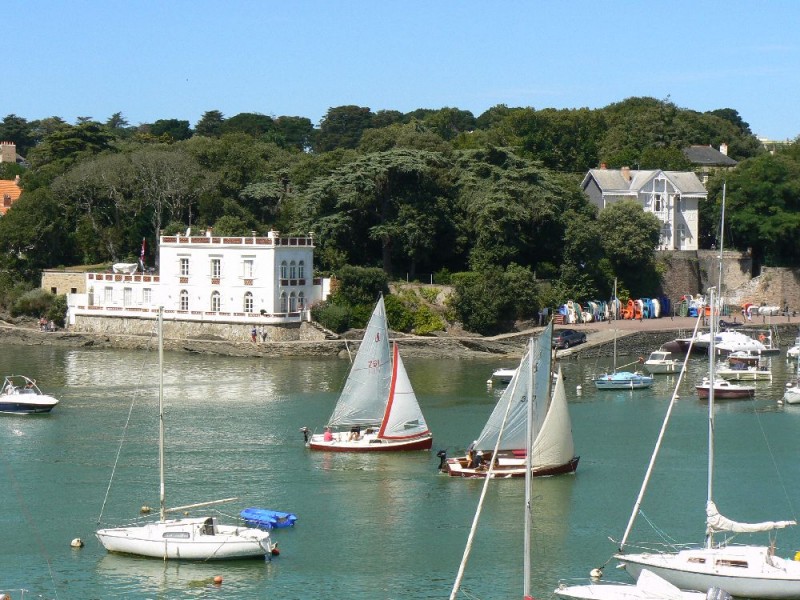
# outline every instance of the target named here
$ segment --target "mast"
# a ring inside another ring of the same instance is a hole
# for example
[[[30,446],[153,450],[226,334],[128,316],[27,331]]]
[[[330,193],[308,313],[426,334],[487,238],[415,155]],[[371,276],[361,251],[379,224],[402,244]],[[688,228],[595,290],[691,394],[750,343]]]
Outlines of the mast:
[[[715,382],[715,357],[716,353],[715,344],[716,329],[715,324],[715,287],[709,289],[711,310],[710,321],[709,367],[709,381],[708,416],[708,462],[707,503],[713,502],[713,481],[714,459],[714,406],[715,392],[714,388]],[[713,548],[713,532],[707,529],[706,540],[706,548]]]
[[[614,322],[614,334],[613,357],[613,370],[616,374],[617,366],[617,336],[616,321],[618,320],[617,305],[617,278],[615,278],[614,285],[614,296],[613,300],[614,306]]]
[[[532,496],[532,472],[533,435],[534,421],[534,373],[538,367],[539,359],[534,364],[534,342],[532,338],[529,344],[529,351],[531,357],[527,374],[529,395],[528,399],[527,414],[525,493],[524,531],[523,572],[523,594],[524,600],[532,600],[531,589],[531,567],[530,563],[531,547],[531,534],[532,508],[531,504]],[[541,344],[537,344],[540,354],[543,350]],[[546,350],[551,353],[551,347]]]
[[[164,440],[165,435],[163,401],[163,306],[160,306],[158,314],[158,348],[159,370],[159,389],[158,393],[159,403],[159,464],[160,486],[160,520],[165,522],[166,518],[165,479]]]

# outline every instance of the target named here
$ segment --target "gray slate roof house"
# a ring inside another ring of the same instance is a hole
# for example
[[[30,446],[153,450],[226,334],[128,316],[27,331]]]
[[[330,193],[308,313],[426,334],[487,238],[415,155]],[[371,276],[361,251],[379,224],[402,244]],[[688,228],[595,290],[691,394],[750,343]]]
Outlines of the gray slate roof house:
[[[645,211],[654,214],[662,223],[659,250],[698,250],[698,202],[707,198],[707,191],[695,173],[691,172],[652,170],[635,170],[625,167],[621,169],[591,169],[582,180],[581,187],[592,203],[602,210],[612,204],[625,199],[631,199],[637,201]]]
[[[694,145],[683,149],[682,151],[685,157],[695,166],[695,170],[703,183],[707,183],[710,173],[719,169],[729,169],[736,166],[739,162],[727,156],[727,144],[722,144],[718,150],[709,145]]]

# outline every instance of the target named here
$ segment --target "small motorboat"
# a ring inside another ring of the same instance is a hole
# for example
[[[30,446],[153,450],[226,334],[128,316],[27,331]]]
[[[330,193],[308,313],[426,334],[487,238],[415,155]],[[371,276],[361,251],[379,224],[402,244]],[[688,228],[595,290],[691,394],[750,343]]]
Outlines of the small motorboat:
[[[51,396],[45,394],[39,389],[34,380],[22,375],[10,375],[5,377],[0,393],[0,413],[25,414],[35,414],[48,413],[58,404],[59,400]]]
[[[241,511],[240,516],[248,527],[255,527],[261,529],[287,528],[294,526],[297,519],[296,514],[254,507],[250,507]]]
[[[755,394],[755,388],[751,386],[740,385],[721,378],[716,378],[713,386],[715,399],[746,399],[753,398]],[[701,383],[696,386],[697,393],[699,398],[704,399],[709,398],[711,386],[709,378],[705,377]]]
[[[597,390],[623,390],[642,389],[651,387],[654,382],[654,378],[650,375],[646,375],[640,372],[617,371],[612,373],[601,375],[594,378],[594,383]]]
[[[496,370],[492,373],[491,380],[499,382],[499,383],[508,384],[516,373],[518,369],[514,368],[501,368]]]
[[[756,353],[744,351],[739,351],[728,354],[728,359],[726,365],[717,369],[716,374],[723,379],[741,381],[772,381],[772,375],[770,366],[767,359]]]
[[[793,384],[787,382],[783,397],[783,401],[789,404],[800,404],[800,385],[796,382]]]
[[[650,374],[669,374],[679,372],[682,366],[682,361],[672,358],[672,353],[664,350],[658,350],[651,353],[648,359],[644,362],[644,366]]]

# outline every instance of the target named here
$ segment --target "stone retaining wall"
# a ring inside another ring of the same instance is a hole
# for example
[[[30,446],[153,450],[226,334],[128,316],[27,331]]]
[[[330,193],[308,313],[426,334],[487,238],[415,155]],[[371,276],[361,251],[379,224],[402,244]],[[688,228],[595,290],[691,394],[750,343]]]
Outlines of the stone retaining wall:
[[[221,340],[234,342],[241,341],[250,341],[252,326],[243,324],[210,323],[164,320],[164,338],[180,339]],[[77,315],[75,324],[69,327],[70,332],[81,333],[101,333],[111,335],[149,335],[155,331],[155,321],[151,319],[143,319],[120,317],[104,317]],[[325,339],[325,334],[306,322],[279,325],[266,325],[257,327],[259,341],[264,341],[261,336],[262,329],[266,336],[266,341],[274,342],[303,341],[315,342]]]

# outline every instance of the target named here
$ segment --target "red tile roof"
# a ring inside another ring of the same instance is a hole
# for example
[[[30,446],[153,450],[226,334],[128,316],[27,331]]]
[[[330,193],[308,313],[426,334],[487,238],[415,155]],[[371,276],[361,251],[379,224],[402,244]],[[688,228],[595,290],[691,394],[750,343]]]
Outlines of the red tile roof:
[[[19,197],[21,193],[21,189],[15,180],[0,180],[0,215],[4,215],[10,207]]]

